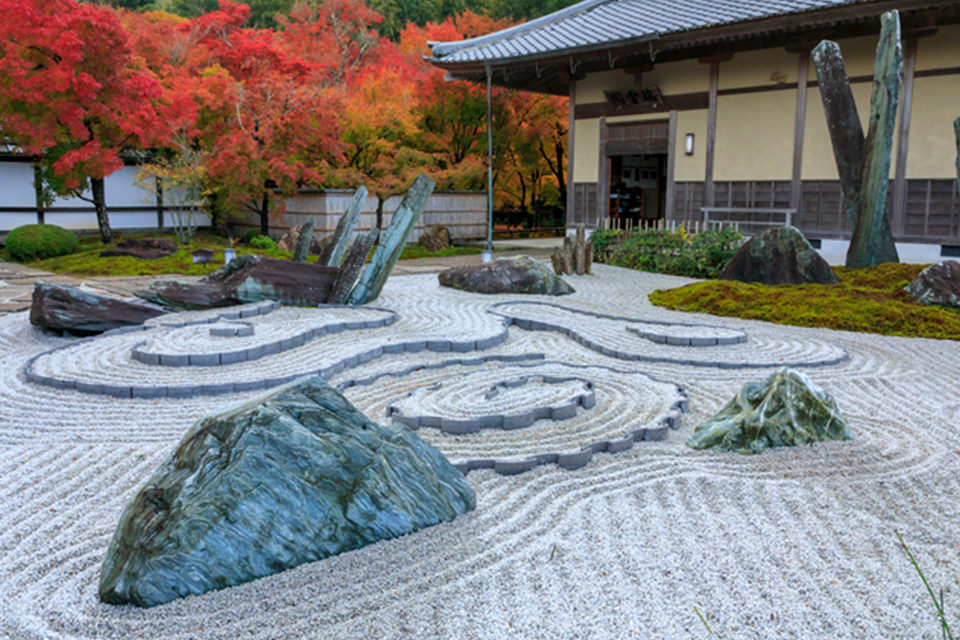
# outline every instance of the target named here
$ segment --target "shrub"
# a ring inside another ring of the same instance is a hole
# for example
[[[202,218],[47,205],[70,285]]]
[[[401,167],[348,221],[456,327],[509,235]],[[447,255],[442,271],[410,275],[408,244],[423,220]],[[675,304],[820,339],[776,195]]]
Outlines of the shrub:
[[[22,262],[38,260],[72,254],[77,250],[79,242],[77,236],[64,228],[50,224],[31,224],[16,228],[9,232],[6,239],[6,247],[11,256],[16,260]]]
[[[258,234],[249,240],[248,243],[250,247],[258,249],[275,249],[277,245],[270,237],[261,235]]]
[[[604,262],[611,248],[619,241],[623,233],[620,229],[595,229],[591,235],[590,239],[593,244],[595,260]]]
[[[736,228],[729,227],[716,231],[708,231],[690,236],[682,226],[674,230],[646,230],[628,233],[603,231],[599,237],[594,232],[594,249],[599,261],[613,265],[654,272],[702,278],[716,277],[741,244],[742,236]]]
[[[249,245],[251,240],[256,237],[260,236],[259,230],[255,229],[250,229],[245,232],[241,239],[241,243]]]

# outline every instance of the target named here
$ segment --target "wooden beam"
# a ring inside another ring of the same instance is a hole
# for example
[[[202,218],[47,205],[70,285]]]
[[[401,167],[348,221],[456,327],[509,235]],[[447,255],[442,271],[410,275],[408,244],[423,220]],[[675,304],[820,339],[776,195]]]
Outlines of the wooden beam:
[[[569,86],[568,121],[568,147],[567,156],[568,168],[567,166],[566,222],[567,226],[573,226],[576,219],[575,212],[574,173],[575,141],[575,130],[576,86],[576,82],[571,82]]]
[[[698,62],[711,65],[733,60],[733,53],[718,52],[713,54],[699,57]]]
[[[668,113],[675,110],[679,111],[686,110],[705,109],[708,105],[708,92],[696,92],[695,93],[677,94],[663,96],[663,102],[655,106],[629,103],[622,106],[619,110],[608,102],[603,102],[580,104],[576,106],[575,115],[576,119],[585,119],[598,118],[602,116],[611,116],[634,115],[652,113]]]
[[[810,54],[808,51],[798,55],[798,79],[794,139],[793,167],[791,184],[790,207],[799,212],[802,194],[802,162],[805,131],[807,84]]]
[[[598,154],[599,158],[598,177],[598,200],[596,228],[601,228],[605,219],[609,217],[609,189],[610,185],[609,168],[609,159],[605,152],[607,140],[607,128],[606,117],[601,117],[599,124],[600,129]]]
[[[678,111],[672,110],[669,115],[668,132],[668,148],[666,174],[666,188],[664,208],[664,215],[667,220],[674,219],[675,215],[674,209],[675,191],[675,163],[676,155]]]
[[[891,231],[898,236],[905,232],[907,187],[906,180],[906,166],[908,153],[911,118],[913,85],[917,48],[917,40],[910,39],[904,42],[904,56],[903,79],[901,94],[900,115],[897,134],[897,149],[892,207],[891,212]]]
[[[710,207],[714,206],[714,162],[717,116],[717,97],[719,74],[719,62],[712,62],[710,66],[710,73],[708,99],[708,115],[705,166],[704,206]]]

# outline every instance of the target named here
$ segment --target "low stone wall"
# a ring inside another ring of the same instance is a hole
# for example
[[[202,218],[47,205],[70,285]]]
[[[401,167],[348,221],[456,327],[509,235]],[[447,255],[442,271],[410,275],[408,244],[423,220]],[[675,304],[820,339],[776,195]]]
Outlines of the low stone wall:
[[[410,242],[416,242],[427,227],[435,225],[447,226],[454,241],[472,240],[485,237],[487,221],[487,201],[485,192],[445,191],[435,191],[429,199],[421,217],[410,236]],[[285,212],[272,215],[269,234],[277,239],[291,227],[304,224],[309,216],[313,217],[315,233],[322,235],[332,233],[352,199],[353,190],[327,190],[323,191],[305,191],[285,201]],[[376,224],[377,197],[371,196],[365,200],[357,227],[357,232],[365,232]],[[251,228],[259,228],[259,219],[255,214],[246,212],[241,215],[232,216],[230,221],[235,235],[239,236]],[[393,196],[384,202],[382,229],[390,224],[393,215],[402,200],[402,196]]]

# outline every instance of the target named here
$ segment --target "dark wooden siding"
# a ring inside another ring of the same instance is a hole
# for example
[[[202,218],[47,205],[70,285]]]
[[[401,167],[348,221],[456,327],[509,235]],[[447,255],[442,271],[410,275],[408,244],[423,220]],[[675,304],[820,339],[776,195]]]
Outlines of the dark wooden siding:
[[[569,211],[567,217],[567,227],[573,227],[582,222],[588,228],[595,228],[598,216],[598,185],[595,183],[589,183],[579,182],[574,184],[574,207],[573,216]]]

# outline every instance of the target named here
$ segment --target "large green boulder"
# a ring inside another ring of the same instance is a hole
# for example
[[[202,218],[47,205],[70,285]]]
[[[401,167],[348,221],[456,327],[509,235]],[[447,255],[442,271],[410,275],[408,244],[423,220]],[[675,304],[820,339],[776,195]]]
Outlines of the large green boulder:
[[[816,283],[830,285],[839,283],[839,278],[828,264],[811,245],[799,230],[791,226],[782,226],[769,229],[753,237],[739,248],[718,276],[722,279],[771,285]]]
[[[828,440],[844,440],[853,438],[847,424],[832,397],[826,392],[816,387],[805,374],[785,367],[772,374],[764,381],[754,381],[744,384],[739,393],[713,417],[696,429],[686,443],[694,449],[714,449],[748,454],[759,453],[768,447],[793,446]]]
[[[476,293],[493,294],[538,294],[558,296],[573,293],[574,289],[544,264],[528,256],[519,256],[511,258],[503,258],[484,263],[447,269],[439,274],[439,282],[443,286]]]
[[[124,511],[111,542],[100,575],[99,596],[106,603],[152,606],[181,597],[231,586],[446,521],[475,508],[475,494],[463,475],[435,450],[404,427],[383,427],[366,417],[316,375],[295,382],[206,417],[192,427],[164,464],[155,472]]]

